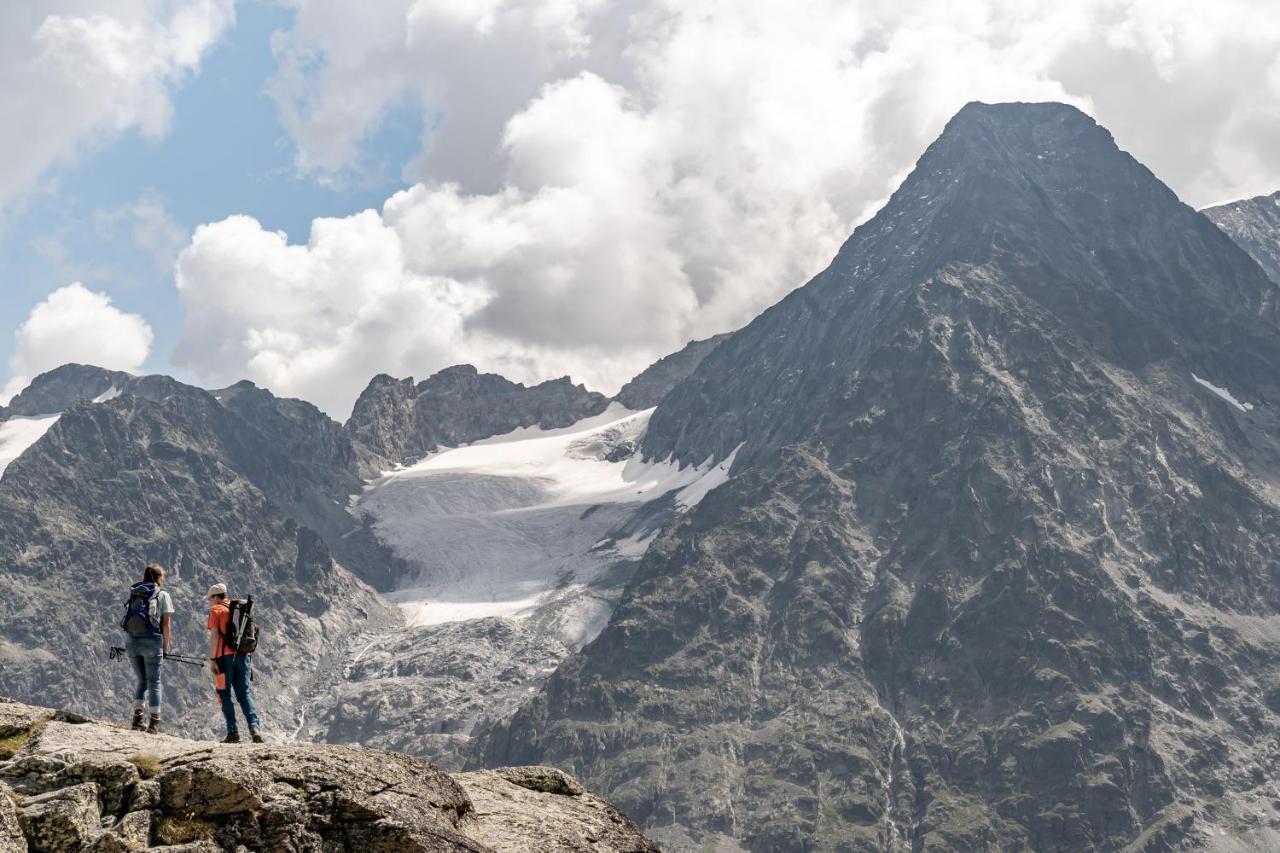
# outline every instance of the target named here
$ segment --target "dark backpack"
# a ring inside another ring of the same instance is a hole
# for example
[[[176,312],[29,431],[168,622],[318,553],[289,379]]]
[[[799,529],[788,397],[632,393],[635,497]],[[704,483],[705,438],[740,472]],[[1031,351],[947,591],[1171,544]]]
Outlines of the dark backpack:
[[[255,653],[258,640],[258,629],[253,618],[253,599],[250,595],[246,600],[234,599],[227,602],[229,614],[224,635],[224,645],[233,653],[246,655]]]
[[[125,614],[120,627],[132,637],[139,638],[155,637],[161,634],[159,607],[159,588],[154,582],[139,582],[131,586]]]

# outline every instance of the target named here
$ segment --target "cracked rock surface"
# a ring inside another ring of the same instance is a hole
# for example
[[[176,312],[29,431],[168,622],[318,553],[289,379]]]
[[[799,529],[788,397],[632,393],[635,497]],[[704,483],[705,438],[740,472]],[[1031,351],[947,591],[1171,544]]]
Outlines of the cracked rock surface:
[[[421,760],[378,750],[331,746],[224,745],[142,733],[0,699],[0,724],[7,733],[0,763],[0,852],[69,853],[143,850],[222,851],[361,851],[365,853],[398,853],[402,851],[580,851],[643,853],[657,850],[619,810],[585,791],[572,777],[549,767],[511,768],[452,776]]]

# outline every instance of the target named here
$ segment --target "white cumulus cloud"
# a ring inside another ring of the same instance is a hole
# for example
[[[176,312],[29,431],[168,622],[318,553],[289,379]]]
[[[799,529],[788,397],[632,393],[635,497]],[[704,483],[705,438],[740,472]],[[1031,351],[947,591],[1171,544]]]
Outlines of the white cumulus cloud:
[[[0,210],[33,187],[48,169],[133,127],[153,138],[166,132],[172,111],[170,89],[197,70],[204,53],[234,21],[234,0],[18,0],[0,4],[0,111],[8,131],[0,135]]]
[[[984,0],[887,3],[876,0],[640,0],[613,4],[592,0],[390,0],[354,11],[342,0],[292,0],[296,23],[274,41],[281,71],[270,89],[297,147],[299,169],[328,180],[358,169],[363,144],[397,106],[415,102],[425,116],[421,155],[408,169],[415,186],[389,199],[381,210],[316,222],[309,243],[295,246],[239,217],[201,229],[179,261],[179,284],[189,320],[175,362],[212,383],[247,376],[281,392],[310,397],[341,417],[372,372],[420,375],[464,359],[526,381],[567,374],[605,391],[682,342],[740,325],[821,268],[856,224],[881,202],[951,115],[969,100],[1061,100],[1080,105],[1113,129],[1121,142],[1195,204],[1280,187],[1280,95],[1273,86],[1280,43],[1280,8],[1260,0],[1223,0],[1210,10],[1187,0]]]
[[[10,380],[0,393],[0,404],[5,404],[39,374],[67,363],[85,363],[116,370],[137,371],[149,355],[153,339],[153,331],[140,316],[123,312],[114,306],[107,294],[90,291],[77,281],[52,293],[34,308],[15,333],[15,350],[10,363]]]

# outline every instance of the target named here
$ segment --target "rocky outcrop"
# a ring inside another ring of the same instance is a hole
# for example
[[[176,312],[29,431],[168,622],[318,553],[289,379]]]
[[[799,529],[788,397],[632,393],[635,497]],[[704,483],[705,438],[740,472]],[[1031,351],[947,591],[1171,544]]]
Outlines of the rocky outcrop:
[[[67,364],[40,375],[11,401],[7,409],[0,407],[0,417],[12,416],[33,417],[59,413],[78,403],[95,399],[111,393],[122,391],[135,377],[129,374],[86,365]]]
[[[226,745],[138,733],[0,699],[0,729],[9,733],[0,744],[0,795],[0,850],[39,853],[111,853],[147,849],[178,851],[359,851],[366,853],[417,851],[566,851],[641,853],[657,850],[623,814],[556,769],[541,767],[510,768],[452,777],[423,761],[376,750],[327,746]]]
[[[1275,283],[1280,284],[1280,191],[1273,193],[1205,209],[1203,213],[1257,261]]]
[[[1280,837],[1280,717],[1274,697],[1280,674],[1280,389],[1276,286],[1249,256],[1130,157],[1086,115],[1064,105],[970,105],[955,117],[883,210],[856,231],[827,270],[716,347],[657,407],[641,446],[649,458],[722,459],[739,446],[732,477],[650,547],[607,627],[510,721],[493,729],[478,762],[560,765],[621,806],[667,849],[826,850],[1096,850],[1271,849]]]
[[[399,380],[383,375],[375,377],[357,401],[346,427],[348,433],[385,463],[402,464],[412,461],[441,446],[456,446],[523,427],[562,428],[605,410],[609,399],[563,377],[527,387],[494,374],[481,374],[472,365],[459,365],[442,370],[416,385],[411,378]],[[376,473],[377,464],[371,463],[370,474]]]
[[[629,851],[633,853],[655,853],[659,849],[640,834],[635,825],[611,804],[585,791],[576,780],[559,770],[545,767],[518,767],[459,774],[455,776],[472,802],[475,814],[484,816],[483,820],[463,822],[472,837],[495,850],[528,853],[547,851]],[[557,806],[569,797],[574,806],[571,816]]]
[[[656,406],[677,385],[690,375],[710,352],[729,335],[721,334],[702,340],[692,341],[679,351],[663,357],[626,383],[613,399],[628,409],[639,411]]]

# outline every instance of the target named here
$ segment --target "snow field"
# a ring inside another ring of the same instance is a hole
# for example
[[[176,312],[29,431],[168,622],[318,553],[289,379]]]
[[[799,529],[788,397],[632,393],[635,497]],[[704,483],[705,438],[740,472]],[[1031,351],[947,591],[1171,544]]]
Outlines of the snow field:
[[[1192,373],[1192,377],[1195,382],[1214,393],[1218,397],[1229,403],[1242,412],[1247,412],[1253,410],[1253,405],[1249,403],[1245,403],[1240,401],[1230,393],[1227,389],[1214,385],[1208,381]]]
[[[371,516],[377,536],[417,570],[417,575],[388,597],[402,608],[410,625],[423,626],[496,616],[523,619],[535,614],[555,616],[557,634],[572,647],[590,640],[606,624],[612,605],[589,591],[590,584],[618,560],[640,558],[659,530],[647,528],[623,537],[615,536],[646,502],[673,493],[673,511],[686,512],[727,479],[734,455],[718,463],[680,466],[671,461],[645,462],[635,456],[610,462],[612,452],[622,457],[642,435],[653,410],[631,412],[615,404],[602,414],[557,431],[525,428],[459,448],[443,449],[413,465],[389,471],[368,486],[351,511]]]
[[[60,415],[37,417],[14,417],[0,423],[0,478],[2,478],[7,467],[24,452],[38,441],[53,425],[59,419]]]

